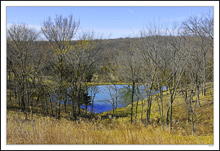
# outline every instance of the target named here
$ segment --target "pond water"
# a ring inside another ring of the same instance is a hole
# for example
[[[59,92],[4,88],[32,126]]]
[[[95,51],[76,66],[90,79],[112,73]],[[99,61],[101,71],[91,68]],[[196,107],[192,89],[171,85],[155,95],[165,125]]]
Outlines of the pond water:
[[[88,86],[88,87],[87,91],[89,96],[90,96],[94,103],[93,104],[93,113],[101,113],[109,111],[113,109],[113,100],[114,102],[114,108],[116,108],[116,96],[117,98],[117,108],[125,107],[130,104],[131,104],[131,97],[132,87],[128,85],[99,85],[97,86]],[[134,102],[136,102],[138,100],[142,100],[146,98],[146,92],[143,85],[136,85],[135,87]],[[55,93],[51,93],[52,101],[56,101],[57,99],[56,91],[53,92]],[[92,109],[92,106],[91,104],[87,106],[87,109],[90,113]],[[153,90],[152,92],[153,96],[154,94],[159,92],[160,91]],[[85,108],[85,105],[81,105],[81,108]],[[165,90],[166,88],[167,87],[162,87],[162,90]],[[67,101],[67,104],[71,104],[71,102]],[[60,102],[63,104],[63,101]]]
[[[109,111],[113,109],[113,99],[115,103],[114,107],[116,108],[116,95],[117,97],[117,108],[125,107],[130,104],[131,104],[131,88],[133,87],[126,85],[101,85],[97,86],[89,86],[88,89],[88,93],[92,100],[94,97],[93,109],[93,113],[101,113]],[[142,100],[146,98],[146,93],[143,85],[138,85],[140,86],[136,86],[135,89],[134,102],[136,102],[138,100]],[[93,106],[89,105],[87,106],[87,110],[91,112],[92,107]],[[155,90],[151,93],[154,94],[160,92]],[[85,104],[80,107],[85,108]],[[163,87],[162,90],[165,90],[165,87]]]

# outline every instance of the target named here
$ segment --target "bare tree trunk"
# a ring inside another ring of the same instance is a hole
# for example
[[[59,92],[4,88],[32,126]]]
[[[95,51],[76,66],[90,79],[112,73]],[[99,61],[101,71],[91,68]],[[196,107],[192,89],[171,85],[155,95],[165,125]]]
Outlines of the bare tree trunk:
[[[206,75],[205,62],[205,55],[203,55],[203,80],[202,91],[202,95],[205,96],[205,89],[206,79]]]
[[[200,108],[201,106],[199,96],[199,86],[200,85],[196,84],[196,89],[197,101]]]
[[[194,121],[193,116],[194,118],[194,113],[192,113],[192,123],[191,121],[192,125],[192,136],[194,133]]]
[[[11,73],[9,69],[9,89],[10,93],[9,100],[11,102],[12,91],[11,93],[12,90],[11,85],[12,85],[11,78]]]
[[[15,99],[17,99],[17,86],[15,84],[14,93]],[[19,104],[19,106],[20,106],[20,105]]]
[[[33,96],[31,99],[31,118],[33,121]]]
[[[59,63],[61,63],[60,75],[60,79],[59,83],[60,81],[59,86],[59,93],[58,108],[58,119],[60,119],[60,112],[61,108],[60,110],[61,106],[61,100],[63,100],[62,86],[63,84],[63,55],[59,56],[60,58]]]
[[[204,97],[205,95],[205,81],[203,81],[202,94]]]
[[[46,99],[45,102],[46,100],[46,104],[47,116],[49,114],[48,103]]]
[[[114,108],[114,103],[113,101],[112,108],[113,108],[112,119],[114,116],[114,110],[115,106]]]
[[[60,119],[60,110],[61,98],[61,94],[59,94],[60,96],[58,102],[58,108],[57,119]]]
[[[147,124],[151,123],[150,122],[151,106],[152,100],[152,91],[153,85],[152,83],[150,89],[149,93],[147,97],[148,97],[147,102],[148,100],[147,113]]]
[[[61,96],[59,97],[58,106],[58,110],[57,119],[60,119],[60,112],[61,100]]]
[[[24,93],[24,87],[23,85],[22,92],[21,102],[22,108],[23,113],[25,110],[25,106]]]
[[[73,91],[72,98],[73,96],[72,101],[72,119],[75,120],[77,119],[76,115],[75,104],[75,95]]]
[[[173,89],[171,94],[170,103],[170,129],[172,129],[172,122],[173,108],[172,110],[173,105],[172,107],[173,104],[175,92],[176,90],[175,91],[176,87],[176,72],[174,72],[173,81]]]
[[[80,114],[81,110],[80,106],[81,98],[81,82],[79,87],[78,94],[78,104],[77,102],[78,106],[78,117],[81,113]]]
[[[135,122],[137,119],[137,114],[138,106],[139,98],[140,90],[139,92],[139,87],[137,85],[137,98],[136,111]]]
[[[41,115],[42,113],[44,117],[45,115],[45,106],[44,102],[39,103],[41,104]]]
[[[59,103],[56,103],[56,119],[58,116],[58,111],[57,104]]]
[[[26,93],[27,105],[27,109],[29,105],[29,92],[28,91],[30,90],[27,90],[32,88],[28,88],[28,83],[27,76],[25,77],[26,83]]]
[[[18,99],[19,108],[23,108],[21,106],[21,92],[19,92],[20,96],[19,94]]]
[[[152,99],[151,94],[150,94],[148,102],[147,113],[147,123],[149,124],[150,123],[150,119],[151,109],[151,105]]]
[[[75,101],[72,101],[72,119],[75,120],[77,119],[76,114],[75,105]]]
[[[197,103],[197,99],[193,108],[192,106],[192,135],[194,135],[194,120],[193,117],[194,119],[194,114],[196,109]],[[192,99],[193,101],[193,97],[192,95]]]
[[[141,122],[143,119],[143,112],[144,100],[142,100],[142,105],[141,118]]]
[[[187,86],[185,86],[185,88],[182,92],[183,95],[186,103],[187,105],[187,112],[188,114],[187,113],[188,116],[187,118],[188,124],[189,127],[190,119],[191,105],[190,99],[189,101],[188,99],[188,95]],[[183,76],[185,81],[187,81],[187,76],[186,78],[185,70],[183,74],[185,75]],[[184,93],[185,91],[185,95]]]
[[[189,127],[190,119],[190,109],[188,109],[188,125]],[[188,105],[188,108],[191,108],[189,106],[191,105]]]
[[[132,95],[131,102],[132,100],[131,105],[131,123],[133,122],[133,118],[132,120],[133,116],[133,105],[134,97],[135,87],[135,83],[136,82],[132,81]]]
[[[39,103],[39,99],[40,97],[39,92],[37,98],[36,103],[38,104]]]
[[[201,104],[200,106],[199,94],[199,87],[198,78],[198,74],[196,74],[195,85],[196,83],[196,91],[197,101],[200,108]]]
[[[24,96],[25,98],[24,90],[25,92],[24,79],[24,74],[22,77],[22,81],[21,94],[21,108],[23,113],[25,110],[25,103]]]
[[[79,101],[77,105],[78,105],[78,117],[81,113],[80,104]]]
[[[164,115],[163,111],[164,113],[163,108],[163,93],[161,85],[159,83],[159,92],[160,90],[159,94],[160,93],[159,97],[160,95],[161,107],[161,124],[165,123],[164,122],[163,115],[164,117],[163,113]]]
[[[171,130],[172,127],[172,113],[173,115],[172,111],[173,97],[172,93],[171,95],[170,104],[170,125],[169,125]]]
[[[169,123],[169,118],[170,106],[169,106],[167,111],[167,115],[166,120],[167,126]]]
[[[135,122],[137,119],[137,114],[138,106],[139,96],[137,99],[136,110]]]
[[[156,95],[155,99],[157,102],[159,110],[158,111],[160,115],[160,119],[162,119],[162,113],[160,105],[159,100]]]
[[[188,115],[188,119],[187,117],[188,122],[188,126],[190,122],[190,116],[191,108],[191,104],[189,100],[188,102],[188,96],[187,89],[185,89],[185,101],[187,105],[187,109],[188,113],[187,111]]]
[[[50,99],[51,111],[51,116],[54,117],[53,113],[52,100]]]
[[[66,109],[67,97],[67,93],[66,91],[64,102],[65,111],[66,113]]]
[[[92,99],[92,103],[91,103],[91,114],[93,114],[93,110],[94,110],[94,99],[95,99],[95,95],[96,95],[96,93],[94,89],[96,89],[96,87],[93,89],[93,87],[91,87],[90,92],[91,92],[91,99]],[[94,90],[94,91],[93,90]]]

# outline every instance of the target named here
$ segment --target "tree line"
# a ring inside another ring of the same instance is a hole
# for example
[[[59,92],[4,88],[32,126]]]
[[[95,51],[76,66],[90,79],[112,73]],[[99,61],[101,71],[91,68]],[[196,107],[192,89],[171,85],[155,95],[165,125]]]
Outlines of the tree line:
[[[150,124],[153,90],[158,90],[160,120],[161,124],[168,123],[171,129],[172,127],[173,103],[178,92],[182,94],[183,99],[187,105],[188,115],[188,122],[191,122],[193,127],[194,116],[196,107],[200,107],[200,101],[199,94],[206,95],[206,82],[213,81],[213,17],[208,14],[200,17],[194,16],[189,17],[179,24],[173,24],[173,27],[149,23],[140,33],[139,38],[128,38],[124,39],[108,40],[96,37],[94,32],[88,33],[81,33],[76,36],[79,33],[80,21],[75,21],[72,15],[65,17],[57,15],[53,21],[50,17],[42,24],[41,31],[38,31],[25,25],[13,25],[7,31],[7,86],[9,90],[9,94],[8,101],[12,101],[12,96],[17,100],[19,106],[23,112],[30,111],[33,115],[33,108],[38,104],[52,116],[60,118],[61,103],[63,102],[66,110],[66,105],[70,104],[72,109],[71,112],[72,120],[76,120],[81,115],[80,106],[83,104],[87,105],[95,100],[88,96],[87,86],[89,82],[98,82],[102,81],[111,83],[114,85],[118,82],[125,82],[132,86],[131,93],[131,122],[134,122],[133,115],[135,89],[136,85],[143,85],[145,89],[147,97],[146,122]],[[162,88],[164,85],[169,93],[170,101],[168,110],[164,111],[164,94]],[[46,39],[46,41],[37,41],[42,34]],[[196,94],[197,101],[192,100]],[[76,37],[78,40],[71,40]],[[117,99],[112,103],[117,103]]]

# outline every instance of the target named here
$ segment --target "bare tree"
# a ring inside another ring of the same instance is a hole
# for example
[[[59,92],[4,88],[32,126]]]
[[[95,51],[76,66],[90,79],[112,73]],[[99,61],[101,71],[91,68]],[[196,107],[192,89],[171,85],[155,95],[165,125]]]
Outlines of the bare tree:
[[[18,90],[18,94],[19,104],[23,112],[25,112],[26,108],[29,103],[30,95],[29,90],[33,89],[32,88],[30,82],[30,77],[32,80],[32,82],[36,82],[35,81],[32,76],[38,68],[40,64],[33,64],[32,60],[36,60],[40,61],[39,57],[37,57],[34,53],[34,44],[33,46],[34,41],[38,38],[39,33],[37,32],[33,29],[28,27],[24,24],[20,24],[22,25],[12,25],[7,31],[7,61],[8,69],[13,73],[14,81],[16,81],[14,86],[16,90],[16,94]]]
[[[152,101],[152,94],[153,90],[158,88],[159,86],[160,91],[161,111],[160,109],[161,119],[162,123],[163,121],[163,99],[162,92],[161,90],[163,85],[167,85],[168,80],[166,76],[169,71],[168,70],[168,64],[170,59],[168,53],[169,50],[167,44],[168,43],[163,36],[164,36],[160,28],[155,25],[150,23],[148,27],[140,32],[141,37],[137,43],[136,46],[143,63],[144,69],[143,67],[142,73],[140,77],[141,81],[145,87],[145,88],[147,99],[148,106],[147,111],[147,123],[150,123],[150,117]]]
[[[128,48],[124,47],[120,49],[123,50],[119,53],[121,53],[118,59],[119,59],[120,63],[119,61],[120,66],[118,70],[118,73],[123,81],[125,81],[130,85],[131,83],[131,90],[132,88],[131,95],[131,124],[133,121],[133,107],[135,91],[135,84],[138,80],[138,76],[141,70],[141,63],[137,56],[138,54],[135,49],[134,41],[133,43],[130,39],[128,42]]]
[[[57,118],[59,119],[60,117],[60,104],[64,97],[63,92],[63,87],[65,71],[64,72],[66,54],[69,49],[70,44],[72,39],[75,35],[79,27],[80,23],[81,22],[73,20],[73,14],[68,17],[64,17],[61,15],[56,15],[56,17],[53,22],[49,16],[48,20],[44,21],[43,26],[41,29],[43,34],[51,44],[51,49],[53,50],[54,54],[54,65],[53,63],[54,71],[54,76],[56,76],[58,80],[59,85],[58,112]]]
[[[203,15],[202,17],[192,16],[184,21],[182,24],[183,28],[187,34],[187,35],[193,37],[190,39],[194,41],[195,48],[196,48],[198,52],[197,56],[200,57],[201,63],[202,63],[201,68],[202,89],[202,94],[205,95],[205,86],[207,74],[207,65],[207,61],[213,57],[207,54],[209,53],[213,54],[213,17],[212,17],[209,15]]]
[[[92,100],[91,105],[91,112],[93,115],[94,111],[94,103],[96,94],[99,93],[99,90],[97,86],[91,86],[87,89],[89,89],[91,96],[91,102]]]
[[[75,103],[77,103],[78,107],[78,113],[80,113],[81,97],[80,99],[82,92],[81,94],[83,83],[85,83],[89,81],[87,80],[91,80],[93,72],[94,72],[95,66],[99,59],[99,58],[96,57],[96,55],[99,51],[99,42],[94,43],[94,33],[84,33],[80,38],[74,45],[70,45],[69,50],[67,54],[66,60],[68,68],[68,75],[69,75],[67,79],[68,83],[71,88],[71,98],[73,99],[72,104],[73,112],[73,116],[76,120],[75,107]]]
[[[169,88],[170,92],[170,105],[167,111],[167,121],[169,115],[170,128],[172,128],[172,112],[173,108],[172,106],[175,99],[177,89],[179,85],[180,80],[182,76],[184,67],[189,59],[189,54],[184,50],[184,46],[182,40],[180,36],[178,36],[180,31],[179,32],[178,26],[174,25],[172,29],[164,27],[165,31],[161,30],[162,25],[158,27],[154,24],[146,28],[146,30],[141,31],[141,36],[140,43],[138,43],[137,47],[144,61],[145,65],[148,69],[145,74],[149,75],[143,77],[148,77],[148,82],[152,88],[150,88],[151,92],[153,88],[157,88],[156,82],[160,90],[161,110],[162,108],[161,118],[163,118],[163,111],[162,107],[163,107],[162,93],[161,89],[162,85],[166,85],[166,88]],[[148,101],[149,109],[151,106],[151,101]],[[149,117],[147,117],[148,121],[149,124]],[[148,111],[150,115],[150,108]]]

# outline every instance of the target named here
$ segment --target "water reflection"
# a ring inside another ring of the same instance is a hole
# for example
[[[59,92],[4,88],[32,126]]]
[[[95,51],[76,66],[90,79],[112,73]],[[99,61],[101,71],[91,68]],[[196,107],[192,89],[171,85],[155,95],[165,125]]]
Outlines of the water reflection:
[[[131,104],[131,86],[127,85],[100,85],[98,86],[89,86],[88,89],[88,93],[90,97],[91,95],[91,102],[93,98],[93,102],[94,100],[93,107],[93,113],[101,113],[112,110],[114,105],[114,108],[118,108],[125,107],[130,104]],[[135,89],[134,102],[135,102],[138,100],[142,100],[146,98],[146,90],[149,88],[147,88],[142,85],[136,85]],[[91,112],[92,110],[92,105],[87,106],[87,110]],[[160,92],[155,90],[151,93],[154,94]],[[85,108],[85,104],[80,107]],[[164,87],[161,89],[163,90],[166,88]]]

